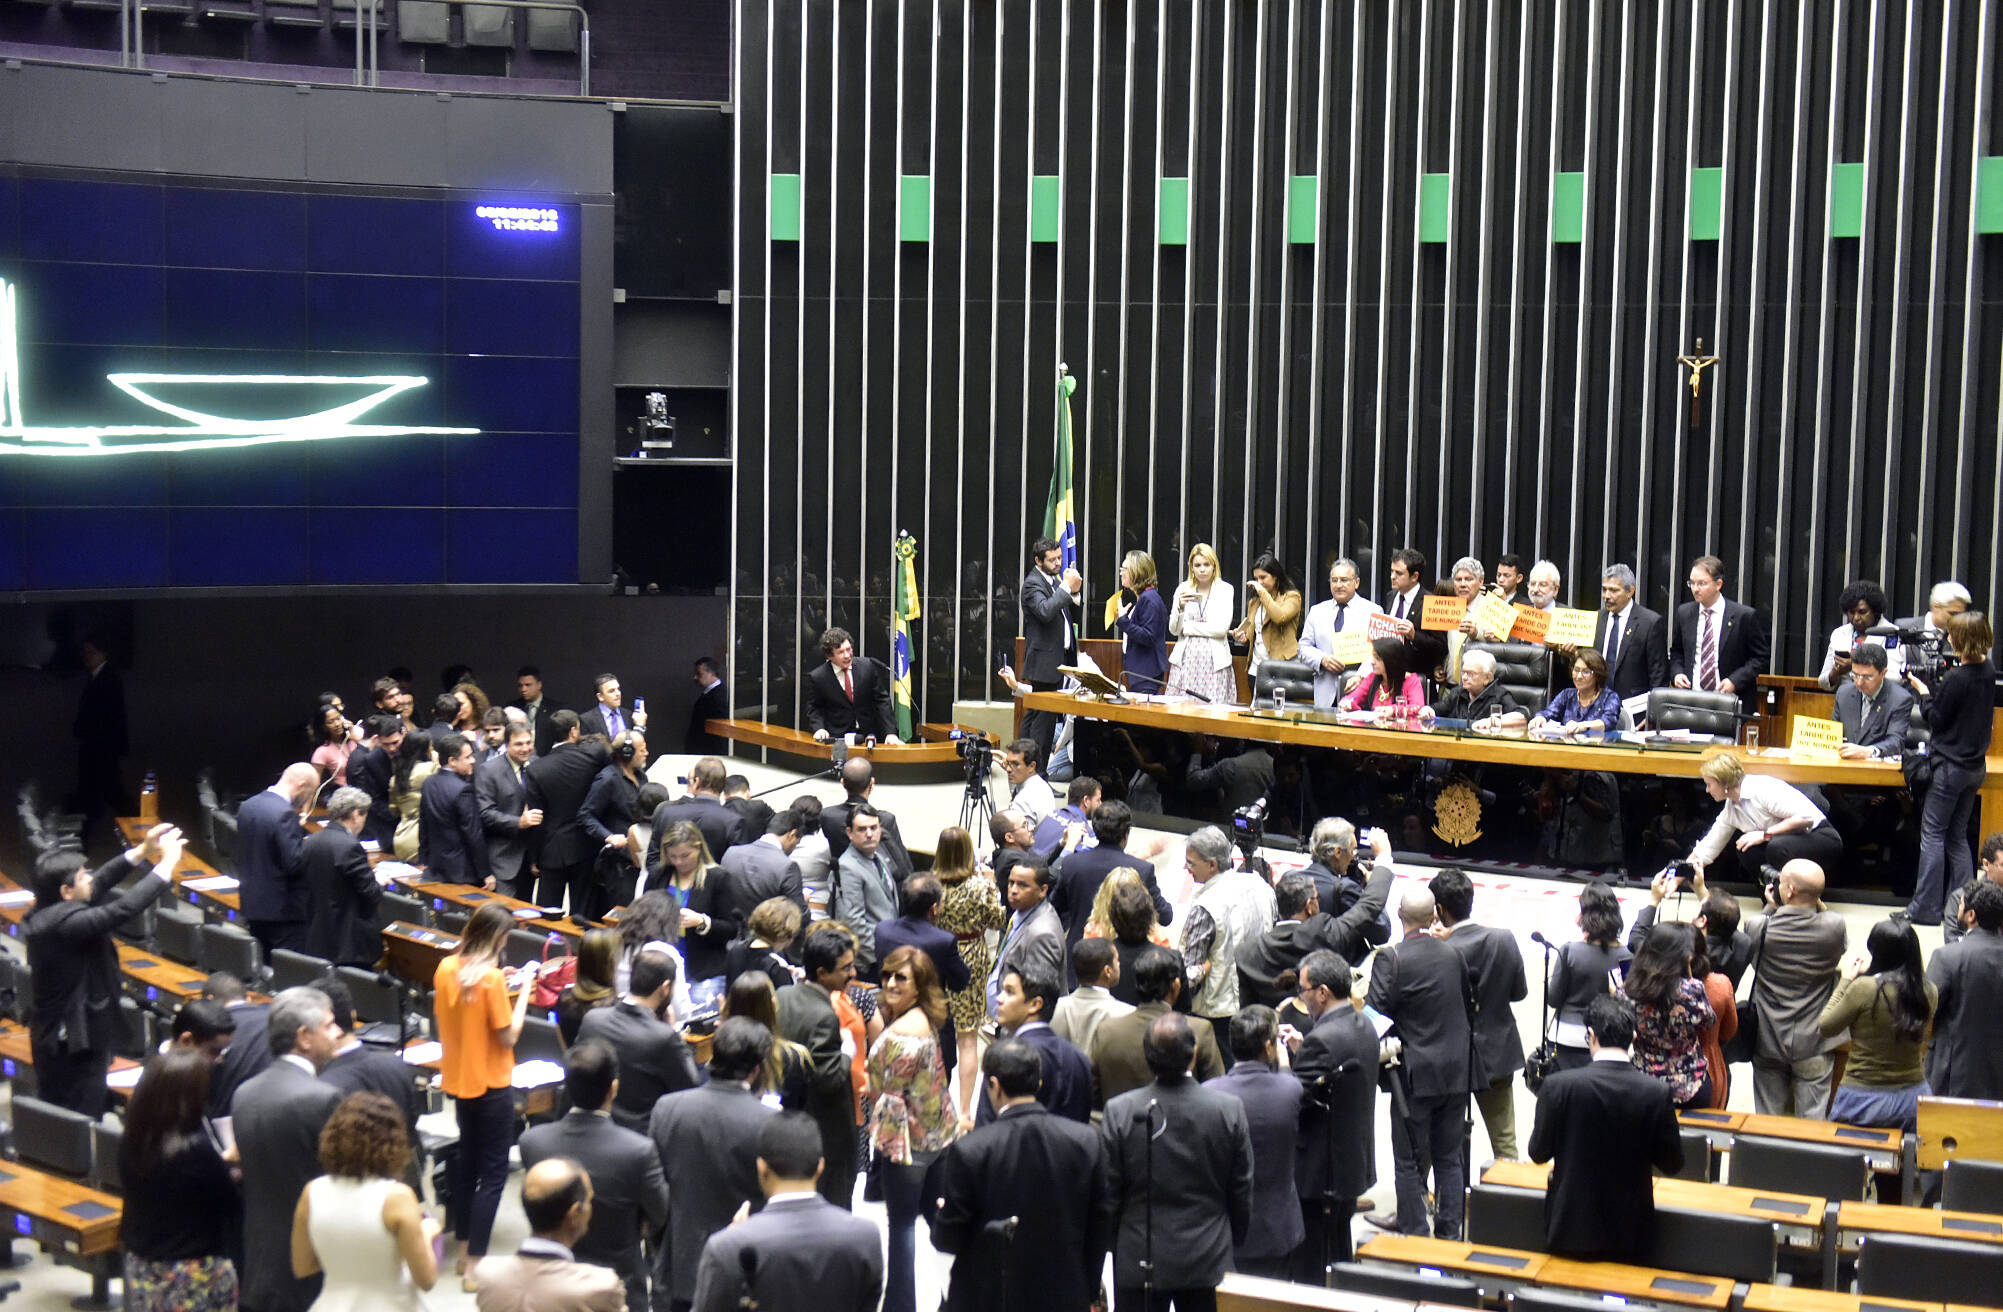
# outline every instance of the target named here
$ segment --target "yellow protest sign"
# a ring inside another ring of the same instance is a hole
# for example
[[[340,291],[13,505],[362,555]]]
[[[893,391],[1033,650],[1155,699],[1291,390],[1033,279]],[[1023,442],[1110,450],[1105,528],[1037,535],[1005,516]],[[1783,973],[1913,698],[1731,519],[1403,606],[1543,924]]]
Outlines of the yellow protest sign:
[[[1543,640],[1548,645],[1591,646],[1595,639],[1598,611],[1560,608],[1549,613],[1550,621]]]
[[[1842,742],[1842,727],[1839,721],[1800,716],[1796,716],[1793,721],[1790,755],[1795,760],[1837,760]]]
[[[1467,600],[1457,596],[1445,596],[1427,595],[1423,602],[1421,629],[1436,631],[1453,631],[1458,629],[1467,609]]]
[[[1474,617],[1477,636],[1490,640],[1498,640],[1507,636],[1517,620],[1516,610],[1494,592],[1483,592],[1469,603],[1469,608]]]
[[[1371,635],[1367,629],[1351,628],[1334,635],[1331,653],[1339,662],[1349,667],[1367,667],[1372,657]]]

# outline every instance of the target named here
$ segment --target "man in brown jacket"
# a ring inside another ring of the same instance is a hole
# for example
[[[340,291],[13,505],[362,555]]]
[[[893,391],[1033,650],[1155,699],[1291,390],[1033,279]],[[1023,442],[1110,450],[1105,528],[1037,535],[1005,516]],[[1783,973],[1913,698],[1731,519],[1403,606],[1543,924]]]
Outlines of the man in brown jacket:
[[[1172,950],[1156,946],[1138,955],[1134,967],[1135,988],[1143,1002],[1131,1012],[1102,1022],[1093,1037],[1090,1055],[1094,1071],[1096,1091],[1095,1105],[1102,1107],[1118,1095],[1151,1083],[1155,1077],[1145,1058],[1144,1040],[1152,1020],[1173,1010],[1183,984],[1182,959]],[[1195,1077],[1202,1082],[1225,1073],[1212,1025],[1194,1016],[1189,1020],[1196,1037]]]

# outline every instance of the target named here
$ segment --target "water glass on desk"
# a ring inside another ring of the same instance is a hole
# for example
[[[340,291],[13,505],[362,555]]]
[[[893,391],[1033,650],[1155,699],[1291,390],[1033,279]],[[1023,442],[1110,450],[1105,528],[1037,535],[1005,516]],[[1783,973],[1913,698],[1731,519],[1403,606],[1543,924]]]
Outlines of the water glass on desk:
[[[1282,686],[1276,684],[1272,689],[1274,708],[1277,715],[1284,716],[1287,708],[1287,690]]]

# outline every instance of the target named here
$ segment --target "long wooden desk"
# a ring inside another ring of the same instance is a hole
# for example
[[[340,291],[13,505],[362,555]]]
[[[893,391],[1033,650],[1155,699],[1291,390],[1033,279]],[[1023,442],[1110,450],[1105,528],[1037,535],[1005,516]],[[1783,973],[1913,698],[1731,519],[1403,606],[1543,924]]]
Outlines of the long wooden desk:
[[[1757,1218],[1780,1226],[1784,1238],[1820,1244],[1827,1200],[1811,1196],[1745,1188],[1672,1177],[1656,1177],[1652,1183],[1656,1206]],[[1482,1183],[1541,1191],[1548,1188],[1550,1167],[1525,1161],[1497,1161],[1481,1174]]]
[[[1218,1312],[1289,1312],[1293,1309],[1324,1309],[1330,1312],[1413,1312],[1418,1305],[1407,1301],[1300,1283],[1228,1272],[1216,1290]]]
[[[1542,1269],[1551,1260],[1548,1254],[1413,1235],[1385,1233],[1373,1236],[1357,1249],[1357,1258],[1402,1266],[1429,1268],[1458,1275],[1485,1278],[1503,1278],[1517,1284],[1535,1284]]]
[[[815,741],[811,733],[796,728],[747,719],[710,719],[705,724],[707,733],[751,746],[764,748],[819,761],[832,761],[832,743]],[[848,755],[865,757],[880,765],[931,765],[954,764],[959,760],[959,747],[955,741],[912,741],[900,744],[879,744],[873,748],[859,744],[848,749]]]
[[[33,1062],[32,1043],[28,1028],[16,1022],[0,1019],[0,1075],[9,1080],[18,1079],[23,1068],[32,1072]],[[135,1069],[140,1064],[124,1057],[114,1057],[109,1070],[112,1075]],[[111,1093],[114,1098],[123,1099],[126,1090],[117,1085],[111,1085]]]
[[[169,961],[159,954],[147,952],[120,941],[116,946],[120,965],[128,991],[136,1001],[170,1013],[173,1006],[199,996],[206,980],[204,972]]]
[[[15,1162],[0,1162],[0,1215],[12,1213],[9,1236],[30,1238],[62,1254],[78,1258],[92,1258],[114,1252],[119,1246],[123,1203],[119,1198]]]
[[[521,928],[556,932],[570,939],[581,939],[588,930],[599,926],[582,924],[568,917],[547,918],[537,904],[472,886],[430,880],[419,877],[400,877],[393,881],[410,893],[426,901],[433,912],[442,911],[448,906],[471,912],[488,903],[501,905],[513,914]]]
[[[1840,1238],[1849,1240],[1860,1234],[1889,1233],[2003,1246],[2003,1216],[1979,1213],[1939,1210],[1931,1208],[1845,1201],[1840,1204],[1837,1223]]]
[[[1745,1312],[1946,1312],[1941,1304],[1874,1296],[1864,1297],[1853,1293],[1757,1283],[1748,1286],[1742,1306]]]
[[[1735,1130],[1736,1135],[1776,1138],[1856,1149],[1863,1151],[1874,1172],[1895,1173],[1902,1169],[1903,1135],[1896,1130],[1861,1127],[1797,1117],[1744,1114]]]
[[[1427,1267],[1479,1279],[1500,1280],[1510,1284],[1581,1290],[1617,1295],[1627,1299],[1724,1310],[1734,1294],[1733,1280],[1610,1262],[1578,1261],[1530,1251],[1404,1235],[1379,1235],[1358,1248],[1359,1258],[1402,1266]]]

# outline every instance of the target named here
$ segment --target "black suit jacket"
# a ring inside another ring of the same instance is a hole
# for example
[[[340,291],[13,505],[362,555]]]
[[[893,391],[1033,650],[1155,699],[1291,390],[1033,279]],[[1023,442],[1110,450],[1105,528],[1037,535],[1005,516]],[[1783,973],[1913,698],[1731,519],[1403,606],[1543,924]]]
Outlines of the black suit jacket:
[[[700,1085],[703,1081],[689,1047],[672,1024],[663,1021],[634,1004],[624,1001],[587,1012],[579,1028],[579,1039],[600,1038],[611,1044],[619,1057],[619,1092],[611,1110],[616,1123],[637,1133],[645,1133],[655,1104],[661,1096]]]
[[[1871,747],[1879,758],[1898,759],[1902,754],[1914,704],[1914,697],[1907,688],[1888,679],[1882,684],[1874,709],[1866,716],[1863,695],[1853,680],[1846,680],[1837,688],[1834,698],[1835,717],[1843,724],[1843,741]]]
[[[1302,1123],[1297,1152],[1295,1180],[1300,1197],[1317,1201],[1328,1194],[1348,1205],[1375,1185],[1374,1132],[1380,1044],[1371,1023],[1345,999],[1323,1012],[1303,1039],[1291,1062],[1294,1075],[1303,1085]]]
[[[1050,900],[1064,924],[1068,946],[1074,947],[1080,942],[1095,899],[1101,886],[1115,869],[1126,868],[1138,872],[1154,904],[1157,917],[1163,925],[1171,924],[1174,907],[1161,893],[1153,865],[1115,848],[1101,846],[1072,852],[1058,863],[1056,883],[1050,894]]]
[[[534,750],[537,757],[545,755],[555,744],[555,730],[551,718],[559,708],[545,693],[538,710],[531,715],[531,724],[534,734]],[[508,705],[530,715],[527,705],[519,697]]]
[[[1021,619],[1024,647],[1022,678],[1026,681],[1054,685],[1062,681],[1061,665],[1074,663],[1075,646],[1066,642],[1066,618],[1071,615],[1074,642],[1077,619],[1071,595],[1061,581],[1032,566],[1024,580],[1021,592]]]
[[[858,655],[850,668],[856,697],[851,701],[833,664],[824,661],[809,672],[804,686],[803,715],[808,732],[825,732],[837,737],[852,732],[881,739],[897,731],[891,703],[891,679],[888,669],[879,661]]]
[[[268,789],[245,800],[238,809],[238,874],[242,916],[248,921],[301,922],[310,919],[310,907],[300,872],[306,834],[299,821],[297,809],[282,796]]]
[[[411,1167],[405,1179],[422,1197],[421,1182],[424,1148],[417,1121],[424,1112],[424,1098],[416,1077],[421,1071],[390,1050],[365,1044],[334,1056],[320,1074],[321,1081],[342,1091],[343,1095],[364,1091],[378,1093],[390,1099],[403,1114],[412,1152]],[[595,1170],[592,1183],[598,1185]]]
[[[945,1305],[952,1312],[1080,1312],[1093,1301],[1111,1234],[1112,1213],[1106,1158],[1098,1132],[1050,1113],[1040,1102],[1014,1106],[946,1149],[928,1173],[924,1199],[936,1201],[936,1212],[930,1217],[933,1246],[956,1257]],[[990,1227],[1010,1217],[1017,1219],[1012,1243]]]
[[[322,1277],[297,1278],[291,1271],[290,1240],[293,1213],[308,1182],[319,1173],[318,1136],[344,1093],[287,1061],[274,1059],[269,1067],[238,1089],[232,1101],[232,1122],[243,1165],[245,1265],[240,1277],[244,1305],[266,1312],[304,1312],[318,1295]]]
[[[750,841],[755,835],[740,835],[740,819],[715,797],[694,794],[661,804],[652,816],[652,835],[644,863],[650,886],[661,868],[661,846],[670,827],[681,822],[694,823],[701,832],[712,861],[719,861],[727,849],[741,841]]]
[[[393,764],[388,754],[379,747],[360,746],[353,751],[348,759],[347,776],[349,785],[361,789],[370,796],[369,821],[362,835],[377,842],[381,851],[390,852],[393,846],[396,816],[391,800]]]
[[[728,740],[712,734],[706,728],[707,720],[729,718],[730,711],[727,685],[720,681],[710,688],[699,693],[692,707],[682,749],[689,755],[721,754],[728,748]]]
[[[724,800],[724,807],[738,818],[738,843],[749,842],[765,834],[775,812],[771,806],[762,800],[748,797],[731,797]]]
[[[587,864],[594,858],[599,845],[593,842],[579,825],[579,813],[596,774],[609,759],[609,751],[598,743],[559,743],[531,765],[525,776],[525,808],[540,808],[544,814],[543,824],[529,831],[530,856],[543,870],[566,869]]]
[[[136,868],[122,854],[96,870],[91,902],[66,901],[36,908],[23,923],[32,982],[31,1049],[38,1057],[91,1052],[108,1055],[114,1050],[124,1025],[119,1010],[120,972],[113,935],[118,926],[156,901],[169,885],[148,871],[122,893],[116,885]]]
[[[744,1253],[755,1254],[754,1286],[749,1292],[758,1307],[772,1309],[815,1309],[819,1312],[876,1312],[881,1302],[884,1271],[882,1243],[876,1225],[818,1197],[777,1202],[736,1225],[725,1227],[711,1236],[702,1251],[693,1303],[694,1312],[737,1312],[746,1294]]]
[[[607,721],[602,704],[594,701],[593,705],[579,715],[581,736],[601,735],[609,740],[615,737]],[[633,718],[636,699],[629,697],[623,700],[618,710],[624,730],[634,729]]]
[[[1731,680],[1746,712],[1754,710],[1757,676],[1769,669],[1769,643],[1765,621],[1753,608],[1727,599],[1718,640],[1717,670],[1719,681]],[[1670,657],[1670,676],[1687,676],[1693,688],[1698,686],[1697,666],[1700,638],[1700,607],[1693,601],[1681,604],[1676,610]]]
[[[1372,969],[1367,1003],[1394,1022],[1403,1044],[1401,1062],[1409,1095],[1422,1098],[1466,1094],[1489,1083],[1478,1061],[1470,1065],[1469,1048],[1471,975],[1460,953],[1440,939],[1422,935],[1409,937],[1379,952]]]
[[[561,1119],[529,1128],[518,1139],[524,1169],[551,1158],[565,1157],[582,1165],[590,1177],[594,1201],[590,1226],[573,1250],[578,1261],[611,1267],[628,1283],[628,1308],[645,1308],[646,1269],[641,1248],[642,1231],[658,1232],[668,1219],[668,1196],[661,1158],[645,1135],[628,1130],[596,1112],[574,1109]]]
[[[1374,868],[1361,896],[1337,916],[1324,911],[1300,921],[1277,924],[1240,945],[1236,960],[1241,1002],[1277,1006],[1295,992],[1282,986],[1282,976],[1297,969],[1307,954],[1320,948],[1334,951],[1354,966],[1371,951],[1366,933],[1378,926],[1395,875],[1392,863],[1383,861]]]
[[[1527,997],[1527,979],[1521,953],[1513,934],[1503,929],[1463,921],[1445,938],[1448,945],[1461,953],[1471,974],[1477,1007],[1475,1030],[1477,1052],[1489,1081],[1499,1080],[1524,1066],[1524,1050],[1509,1004]]]
[[[1623,699],[1643,695],[1654,688],[1669,686],[1671,681],[1667,648],[1660,615],[1636,602],[1631,605],[1620,636],[1620,644],[1609,672],[1608,685]],[[1604,656],[1609,614],[1603,607],[1598,613],[1594,645]],[[1721,678],[1724,668],[1721,657]]]
[[[474,791],[492,874],[501,890],[516,889],[516,896],[526,896],[529,890],[516,883],[529,871],[529,835],[518,823],[526,808],[526,767],[519,781],[512,763],[504,752],[475,768]]]
[[[1089,1123],[1094,1101],[1094,1074],[1089,1058],[1046,1023],[1023,1027],[1015,1036],[1037,1049],[1041,1059],[1041,1082],[1036,1096],[1039,1104],[1058,1117],[1081,1124]],[[991,1124],[997,1114],[984,1087],[976,1112],[976,1125]]]
[[[82,752],[113,758],[125,756],[129,749],[127,712],[120,674],[107,662],[93,674],[87,674],[73,723],[73,736],[80,742]]]
[[[878,923],[875,930],[875,945],[879,964],[899,947],[908,946],[917,948],[932,960],[943,987],[949,991],[960,991],[970,986],[970,970],[960,953],[956,936],[929,921],[900,917]]]
[[[1295,1171],[1303,1088],[1296,1076],[1275,1070],[1262,1061],[1242,1061],[1207,1087],[1237,1097],[1244,1107],[1250,1133],[1254,1167],[1254,1202],[1250,1232],[1234,1251],[1241,1267],[1246,1259],[1269,1259],[1287,1256],[1306,1236],[1296,1185]]]
[[[1230,1268],[1233,1249],[1248,1237],[1253,1204],[1254,1166],[1249,1128],[1243,1103],[1185,1076],[1153,1082],[1109,1101],[1102,1126],[1118,1218],[1114,1249],[1115,1287],[1139,1287],[1143,1282],[1140,1264],[1146,1254],[1151,1210],[1155,1286],[1166,1289],[1213,1288]]]
[[[313,909],[303,951],[338,964],[371,967],[382,955],[382,942],[375,919],[383,895],[358,838],[336,823],[329,823],[308,838],[303,848],[302,875]]]
[[[431,878],[467,885],[482,885],[491,873],[477,798],[470,779],[442,767],[426,780],[421,790],[418,863],[426,867]]]
[[[227,1049],[212,1069],[208,1115],[221,1120],[230,1116],[233,1097],[237,1089],[267,1068],[272,1060],[267,1038],[270,1003],[245,1002],[229,1006],[228,1011],[237,1024]]]
[[[1594,1061],[1580,1068],[1552,1075],[1539,1094],[1528,1151],[1532,1161],[1553,1163],[1545,1204],[1547,1247],[1554,1253],[1577,1258],[1631,1260],[1649,1253],[1653,1242],[1654,1206],[1651,1167],[1672,1175],[1683,1167],[1683,1149],[1669,1088],[1625,1061]]]

